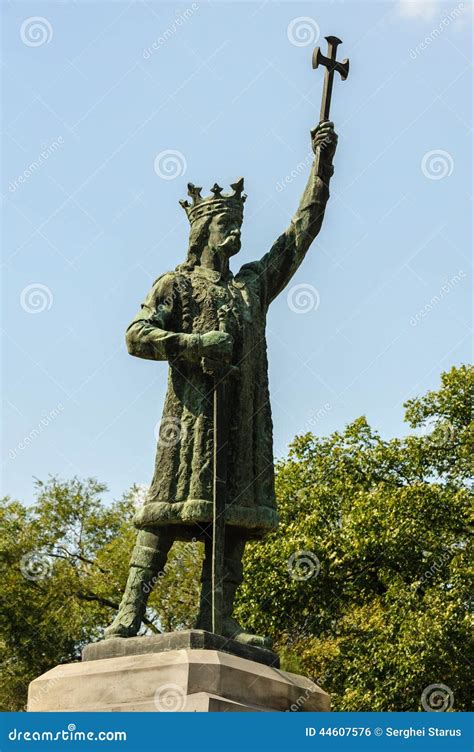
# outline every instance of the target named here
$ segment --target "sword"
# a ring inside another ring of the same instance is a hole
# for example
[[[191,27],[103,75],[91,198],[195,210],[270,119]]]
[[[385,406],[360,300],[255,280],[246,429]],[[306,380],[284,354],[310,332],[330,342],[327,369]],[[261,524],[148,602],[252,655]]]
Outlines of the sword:
[[[212,533],[212,601],[211,610],[212,632],[221,635],[223,630],[224,584],[225,523],[225,516],[227,497],[227,462],[229,429],[228,400],[228,376],[238,374],[238,369],[233,366],[222,365],[214,374],[213,403],[213,510]],[[225,331],[225,316],[229,306],[223,306],[218,310],[219,324],[219,331]],[[204,370],[209,371],[204,362]]]
[[[225,514],[227,490],[227,464],[228,422],[226,393],[227,389],[226,381],[222,378],[216,378],[213,397],[214,431],[213,476],[213,514],[212,537],[212,631],[217,634],[222,634],[223,628],[223,617],[224,595],[223,591],[224,571],[225,525]]]

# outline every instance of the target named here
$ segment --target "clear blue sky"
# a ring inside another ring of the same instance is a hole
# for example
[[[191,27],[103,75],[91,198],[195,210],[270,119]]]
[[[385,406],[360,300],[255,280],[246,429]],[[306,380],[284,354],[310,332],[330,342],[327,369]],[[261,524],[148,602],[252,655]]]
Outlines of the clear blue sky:
[[[182,261],[187,247],[187,220],[177,200],[185,196],[188,179],[207,188],[217,181],[225,186],[243,174],[248,195],[242,250],[233,267],[262,255],[287,224],[304,187],[310,128],[318,121],[323,72],[311,70],[311,54],[318,34],[335,34],[345,41],[338,54],[351,60],[349,79],[335,82],[332,113],[340,138],[330,200],[323,229],[292,283],[308,290],[313,310],[297,313],[307,300],[283,293],[273,305],[267,322],[276,455],[281,455],[295,434],[311,430],[323,436],[363,414],[385,437],[404,433],[402,401],[438,385],[440,371],[471,360],[469,263],[471,244],[471,10],[469,3],[387,2],[94,2],[66,2],[3,2],[3,209],[4,213],[3,418],[3,492],[31,502],[34,476],[95,476],[107,483],[116,498],[134,482],[146,484],[151,480],[155,448],[154,428],[161,414],[167,375],[166,365],[129,357],[124,346],[124,332],[155,277]],[[180,153],[170,163],[155,158],[168,150]]]

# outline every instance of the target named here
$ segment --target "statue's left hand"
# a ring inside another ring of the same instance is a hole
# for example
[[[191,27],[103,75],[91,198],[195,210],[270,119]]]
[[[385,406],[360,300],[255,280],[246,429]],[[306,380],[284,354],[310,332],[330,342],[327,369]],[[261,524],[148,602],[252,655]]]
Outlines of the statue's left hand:
[[[329,121],[324,121],[326,122],[319,123],[311,132],[313,150],[316,154],[316,150],[319,149],[323,157],[329,161],[332,161],[337,145],[338,137],[334,130],[334,124]]]

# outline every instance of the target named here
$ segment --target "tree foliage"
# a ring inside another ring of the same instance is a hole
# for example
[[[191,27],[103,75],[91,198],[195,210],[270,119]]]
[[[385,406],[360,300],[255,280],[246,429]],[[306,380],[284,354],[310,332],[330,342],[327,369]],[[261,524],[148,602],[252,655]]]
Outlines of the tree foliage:
[[[7,498],[0,502],[1,528],[0,543],[2,588],[0,592],[0,710],[22,710],[25,706],[29,682],[59,663],[79,660],[83,645],[100,638],[118,606],[128,573],[128,564],[135,536],[132,518],[141,489],[135,487],[120,500],[107,507],[100,500],[107,487],[93,479],[64,481],[52,478],[45,483],[37,481],[37,497],[34,505],[28,507]],[[189,573],[199,568],[199,553],[193,545],[177,543],[173,548],[163,577],[150,598],[145,631],[169,631],[187,626],[195,616],[198,594],[198,580],[190,578]]]
[[[468,679],[472,648],[469,614],[469,518],[471,494],[473,431],[471,404],[474,370],[463,366],[442,375],[442,389],[406,403],[406,420],[421,434],[385,441],[361,417],[343,431],[321,439],[307,433],[293,441],[289,457],[278,467],[277,488],[281,525],[264,546],[253,545],[248,553],[239,609],[242,620],[258,631],[270,631],[291,668],[310,675],[331,694],[334,709],[345,711],[421,711],[423,690],[435,684],[444,684],[450,691],[445,703],[457,710],[468,709]]]
[[[264,542],[247,545],[244,583],[240,590],[236,614],[247,627],[273,637],[286,669],[309,675],[331,694],[334,710],[419,710],[424,689],[438,683],[450,688],[447,703],[454,710],[468,709],[468,672],[472,651],[469,627],[469,508],[471,492],[473,433],[471,405],[474,369],[460,366],[442,375],[441,389],[406,403],[406,420],[415,432],[402,439],[383,440],[363,418],[324,439],[308,434],[295,438],[288,457],[277,467],[277,492],[281,526]],[[106,487],[93,479],[62,481],[51,477],[46,483],[38,482],[35,504],[28,506],[7,498],[0,503],[1,525],[0,541],[2,589],[0,593],[0,710],[24,710],[28,682],[59,663],[79,660],[82,645],[101,637],[123,593],[135,534],[131,520],[142,493],[136,487],[108,507],[101,500]],[[193,624],[197,608],[202,549],[194,544],[174,544],[165,573],[150,598],[145,631],[187,628]]]

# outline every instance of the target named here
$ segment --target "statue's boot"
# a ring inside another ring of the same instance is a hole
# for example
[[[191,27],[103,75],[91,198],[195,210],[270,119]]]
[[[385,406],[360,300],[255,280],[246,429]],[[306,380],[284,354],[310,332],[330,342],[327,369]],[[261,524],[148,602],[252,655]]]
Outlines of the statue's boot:
[[[272,643],[270,638],[253,634],[240,625],[232,616],[233,606],[236,592],[243,579],[242,558],[246,540],[240,531],[228,529],[226,533],[224,564],[224,579],[223,636],[253,646],[271,649]],[[200,605],[196,628],[212,631],[212,562],[210,546],[206,546],[206,554],[203,565]]]
[[[138,633],[145,613],[148,598],[160,576],[164,568],[172,541],[168,533],[163,530],[155,534],[144,531],[140,531],[131,557],[129,574],[126,586],[117,615],[110,626],[105,631],[105,639],[120,637],[133,637]]]

